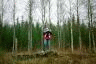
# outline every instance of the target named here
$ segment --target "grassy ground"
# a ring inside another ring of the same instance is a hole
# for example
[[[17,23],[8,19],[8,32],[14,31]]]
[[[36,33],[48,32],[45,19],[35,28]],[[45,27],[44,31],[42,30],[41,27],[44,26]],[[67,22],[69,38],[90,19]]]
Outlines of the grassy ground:
[[[13,61],[12,58],[13,60],[11,53],[4,51],[0,50],[0,64],[12,64],[13,62]]]
[[[81,52],[77,50],[75,50],[72,54],[70,49],[64,50],[66,49],[59,49],[57,50],[58,52],[57,51],[58,55],[54,56],[45,57],[39,58],[30,59],[30,60],[17,61],[16,64],[96,64],[96,54],[91,54],[93,53],[90,54],[84,50]]]
[[[73,51],[75,52],[73,53],[72,54],[70,49],[64,50],[66,49],[58,49],[57,52],[59,54],[54,56],[50,55],[48,57],[44,57],[36,58],[25,60],[20,60],[16,61],[16,64],[96,64],[96,54],[91,54],[93,53],[90,54],[86,52],[81,52],[77,50]],[[9,54],[5,54],[5,57],[4,55],[2,62],[4,63],[0,63],[1,64],[11,64],[12,60],[12,57],[10,53]]]

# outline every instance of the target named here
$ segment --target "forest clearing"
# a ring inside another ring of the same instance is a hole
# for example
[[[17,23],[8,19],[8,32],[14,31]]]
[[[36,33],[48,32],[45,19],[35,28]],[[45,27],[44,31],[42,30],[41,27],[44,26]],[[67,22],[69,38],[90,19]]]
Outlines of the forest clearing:
[[[24,57],[21,59],[18,58],[17,60],[13,58],[11,53],[6,53],[5,52],[4,57],[0,57],[0,62],[2,62],[4,64],[96,64],[96,54],[92,53],[88,53],[87,51],[83,51],[81,54],[79,50],[75,50],[74,53],[71,53],[71,50],[69,49],[64,50],[66,49],[59,49],[56,51],[59,51],[55,53],[57,54],[49,54],[42,57],[38,56],[39,57],[34,57],[30,58],[26,57],[24,59]],[[24,55],[24,52],[23,53]]]
[[[96,64],[96,0],[0,0],[0,64]]]

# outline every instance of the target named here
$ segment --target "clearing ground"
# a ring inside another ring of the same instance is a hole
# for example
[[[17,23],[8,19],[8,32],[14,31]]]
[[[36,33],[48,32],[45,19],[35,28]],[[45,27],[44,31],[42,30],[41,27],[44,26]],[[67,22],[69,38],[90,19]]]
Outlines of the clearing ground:
[[[81,54],[79,51],[74,51],[74,53],[70,53],[72,52],[68,50],[64,50],[58,49],[56,53],[54,54],[49,54],[42,57],[43,56],[38,56],[33,58],[27,59],[29,58],[25,59],[21,60],[22,59],[17,59],[17,61],[15,60],[12,60],[13,59],[11,56],[11,55],[6,54],[7,58],[11,58],[11,59],[6,59],[5,57],[6,60],[3,59],[3,64],[10,64],[9,60],[11,60],[13,61],[11,62],[14,62],[14,64],[96,64],[96,54],[92,54],[91,52],[91,54],[82,52]]]

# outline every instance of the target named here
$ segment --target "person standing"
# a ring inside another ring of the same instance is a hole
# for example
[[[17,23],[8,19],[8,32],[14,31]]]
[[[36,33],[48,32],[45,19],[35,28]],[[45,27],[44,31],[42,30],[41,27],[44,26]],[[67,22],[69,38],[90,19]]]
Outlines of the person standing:
[[[50,31],[48,28],[44,28],[43,36],[44,40],[44,45],[43,50],[46,51],[44,50],[49,50],[50,48],[50,40],[52,37],[51,29]]]

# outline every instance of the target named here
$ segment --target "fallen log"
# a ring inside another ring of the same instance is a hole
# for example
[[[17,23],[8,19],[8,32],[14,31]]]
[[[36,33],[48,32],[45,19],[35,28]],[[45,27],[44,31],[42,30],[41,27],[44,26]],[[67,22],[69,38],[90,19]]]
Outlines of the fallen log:
[[[17,60],[24,60],[36,58],[46,57],[53,56],[57,56],[58,55],[56,51],[48,50],[47,51],[43,51],[31,53],[27,54],[23,53],[18,53],[18,54],[12,57],[16,57],[15,56],[17,57]]]

